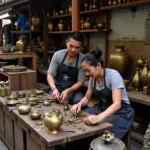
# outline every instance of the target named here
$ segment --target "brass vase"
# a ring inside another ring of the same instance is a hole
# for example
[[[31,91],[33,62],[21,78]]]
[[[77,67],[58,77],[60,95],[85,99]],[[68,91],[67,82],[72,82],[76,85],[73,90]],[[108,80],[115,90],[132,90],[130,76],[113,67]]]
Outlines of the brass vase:
[[[148,85],[150,88],[150,69],[147,74],[147,77]]]
[[[123,48],[126,46],[116,46],[116,52],[114,52],[114,53],[110,55],[110,68],[117,70],[123,77],[126,75],[129,63],[129,56],[127,52],[123,50],[125,49]]]
[[[136,72],[132,80],[132,84],[135,90],[138,91],[139,91],[140,85],[140,79],[139,72],[139,68],[137,68]]]
[[[142,86],[148,86],[147,78],[148,72],[148,59],[146,59],[144,66],[144,67],[140,76],[140,79]]]
[[[59,129],[63,123],[63,119],[59,111],[58,113],[56,110],[52,110],[54,111],[48,113],[48,115],[44,118],[44,122],[45,126],[49,129],[49,133],[53,134],[57,134],[59,130]]]
[[[64,27],[63,21],[61,19],[60,22],[58,25],[58,27],[59,31],[63,31]]]
[[[71,13],[72,13],[72,7],[70,3],[68,7],[68,12]]]
[[[96,9],[96,0],[93,0],[93,2],[92,9]]]
[[[32,25],[36,28],[38,28],[40,26],[41,20],[39,16],[37,15],[36,15],[32,17]]]
[[[137,64],[139,68],[143,68],[145,61],[141,53],[140,52],[140,58],[137,60]]]
[[[16,47],[19,53],[23,53],[24,49],[24,45],[23,38],[21,37],[19,37],[19,39],[16,43]]]
[[[115,0],[113,0],[113,5],[116,5],[117,3],[117,1]]]
[[[85,22],[84,21],[83,28],[86,30],[90,29],[91,25],[91,24],[89,20],[89,16]]]
[[[121,0],[118,0],[118,4],[121,4]]]
[[[111,6],[112,4],[112,0],[108,0],[108,5]]]
[[[53,24],[54,23],[50,22],[48,24],[48,29],[50,32],[53,31]]]

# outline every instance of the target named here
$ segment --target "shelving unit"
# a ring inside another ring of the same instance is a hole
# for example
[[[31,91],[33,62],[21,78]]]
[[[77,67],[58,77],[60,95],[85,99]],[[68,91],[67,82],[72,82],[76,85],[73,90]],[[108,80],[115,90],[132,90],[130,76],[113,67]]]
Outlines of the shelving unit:
[[[130,7],[128,8],[132,7],[143,6],[149,4],[150,4],[150,0],[136,0],[138,1],[124,3],[120,4],[118,4],[110,6],[101,7],[100,10],[104,11],[116,9],[125,8]]]

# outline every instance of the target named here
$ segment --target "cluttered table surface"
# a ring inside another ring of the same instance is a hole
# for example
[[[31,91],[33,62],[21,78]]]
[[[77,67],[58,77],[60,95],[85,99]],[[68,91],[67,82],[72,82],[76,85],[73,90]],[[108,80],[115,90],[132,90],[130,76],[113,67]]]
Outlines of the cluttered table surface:
[[[25,114],[23,115],[18,112],[18,106],[6,106],[6,99],[2,97],[0,97],[0,101],[1,105],[5,108],[4,110],[8,111],[10,114],[14,116],[21,127],[22,128],[28,132],[29,132],[32,137],[36,137],[41,143],[47,147],[54,147],[57,145],[73,141],[78,140],[103,133],[106,130],[108,130],[112,128],[112,124],[108,123],[102,123],[98,125],[94,126],[89,126],[85,125],[83,121],[86,116],[87,118],[88,114],[82,111],[76,116],[73,116],[70,110],[71,106],[67,104],[61,104],[57,103],[50,98],[52,97],[45,94],[43,95],[45,96],[40,97],[40,103],[34,106],[32,106],[32,111],[39,111],[43,114],[41,118],[37,120],[32,120],[29,114]],[[48,112],[53,112],[54,110],[58,112],[63,118],[63,123],[59,130],[57,134],[53,134],[49,133],[48,128],[45,126],[43,122],[44,118]],[[49,99],[50,103],[47,107],[41,100],[42,99],[44,100]]]

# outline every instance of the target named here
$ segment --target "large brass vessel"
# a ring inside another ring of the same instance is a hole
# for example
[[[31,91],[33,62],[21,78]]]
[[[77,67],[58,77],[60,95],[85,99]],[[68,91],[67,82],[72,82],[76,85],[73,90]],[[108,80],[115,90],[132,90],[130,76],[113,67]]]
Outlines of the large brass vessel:
[[[57,134],[59,130],[59,129],[63,123],[63,119],[60,113],[55,110],[53,110],[53,111],[48,113],[48,115],[46,115],[45,119],[44,117],[44,122],[45,126],[49,129],[49,133],[53,134]]]
[[[124,78],[125,76],[126,75],[129,63],[129,56],[127,52],[125,51],[124,50],[125,46],[116,46],[116,53],[115,51],[112,55],[111,53],[110,60],[110,68],[117,70]]]

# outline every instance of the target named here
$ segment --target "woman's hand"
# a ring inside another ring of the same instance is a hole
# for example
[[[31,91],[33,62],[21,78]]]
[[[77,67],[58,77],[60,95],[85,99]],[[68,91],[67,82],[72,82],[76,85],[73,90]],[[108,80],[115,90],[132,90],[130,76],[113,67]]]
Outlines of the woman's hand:
[[[84,123],[88,125],[94,125],[102,122],[103,121],[101,116],[99,115],[92,115],[88,116],[86,119],[85,117]]]
[[[73,105],[71,109],[71,112],[75,115],[77,115],[81,109],[81,104],[79,103],[74,105]]]
[[[61,104],[64,100],[66,100],[69,94],[69,90],[67,89],[63,91],[60,96],[60,100]]]
[[[52,98],[59,101],[60,99],[60,94],[58,90],[56,89],[58,88],[55,88],[52,93]]]

